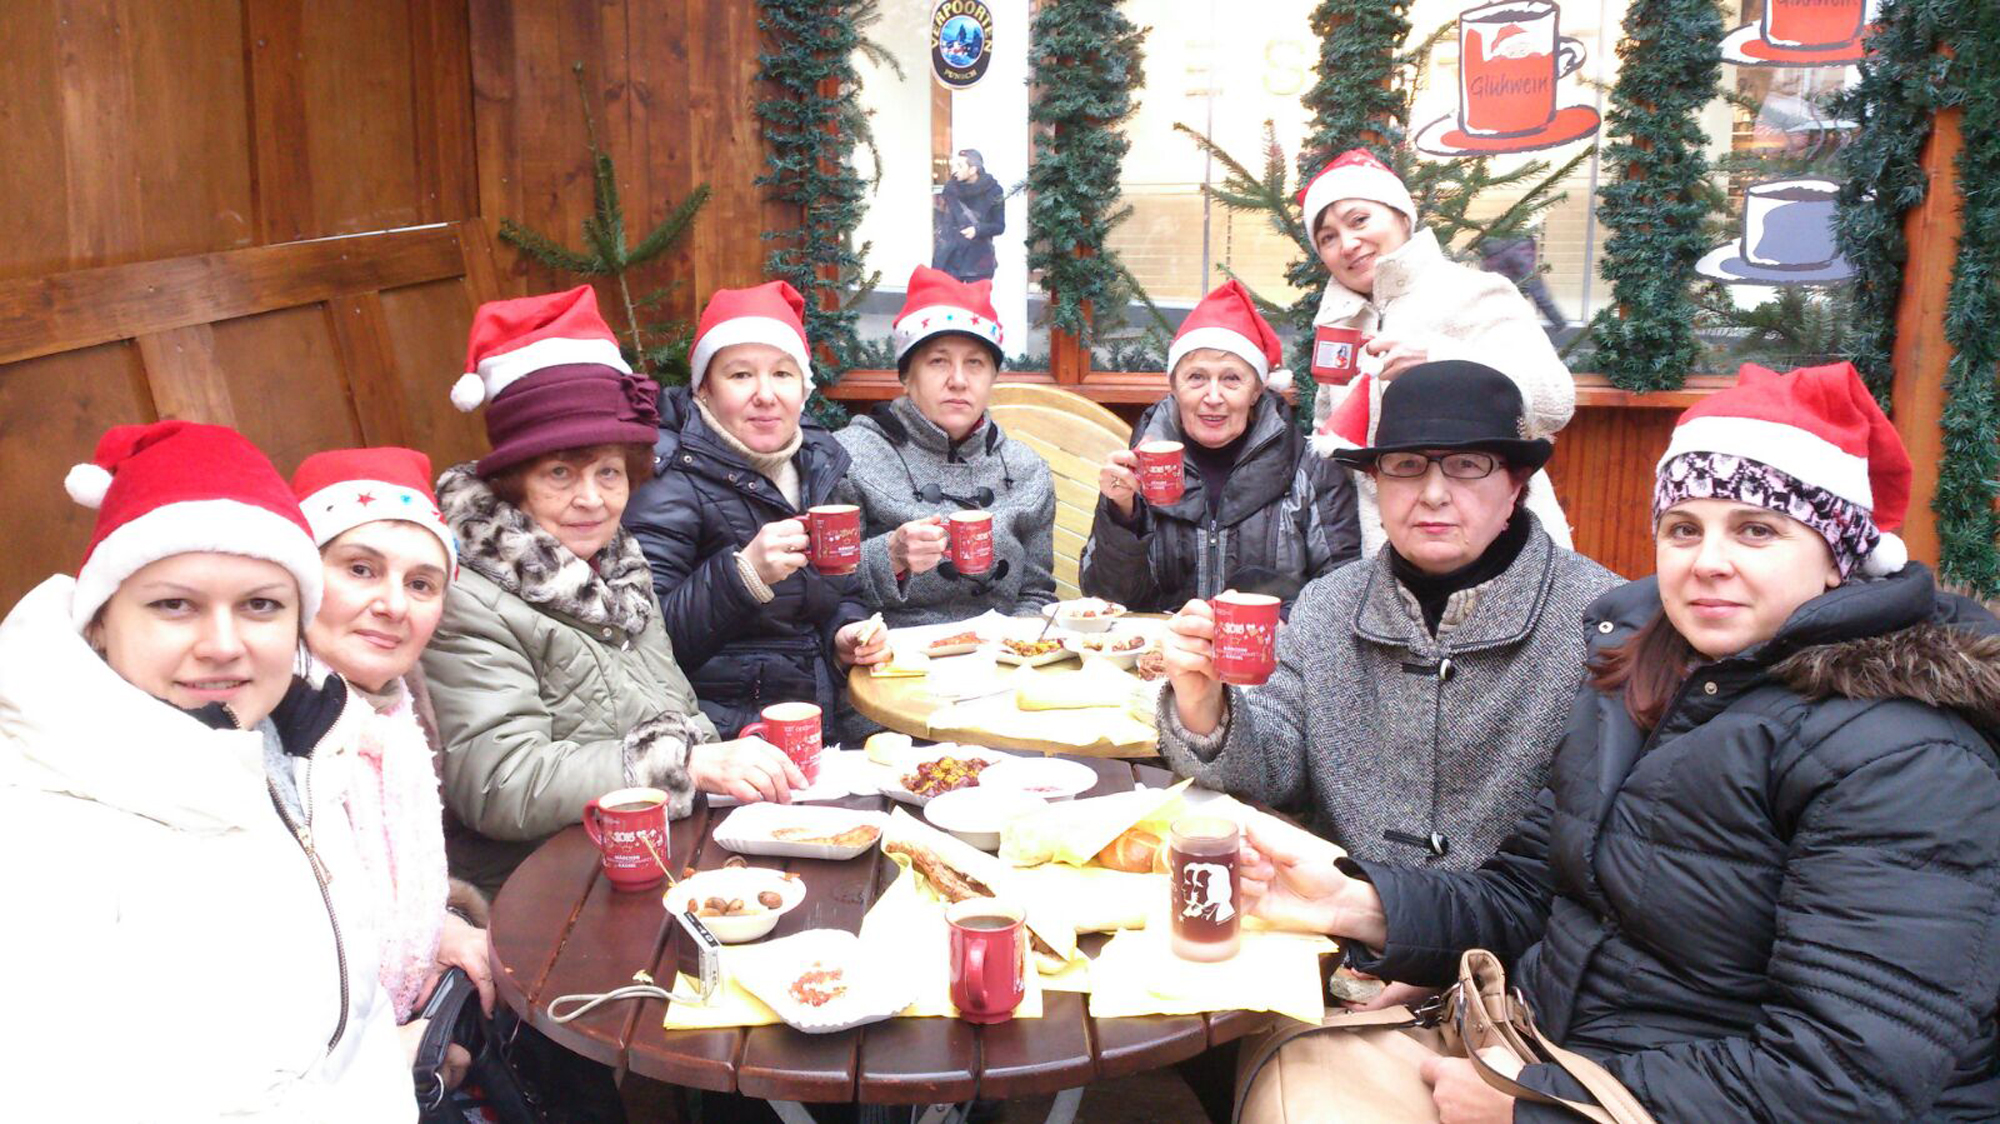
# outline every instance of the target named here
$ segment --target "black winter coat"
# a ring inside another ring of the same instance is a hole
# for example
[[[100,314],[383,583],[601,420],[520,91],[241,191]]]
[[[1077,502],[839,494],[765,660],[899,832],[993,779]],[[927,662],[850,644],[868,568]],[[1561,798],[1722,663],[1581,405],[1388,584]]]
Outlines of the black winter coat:
[[[1771,641],[1694,671],[1655,732],[1638,728],[1617,698],[1583,687],[1539,807],[1483,869],[1453,874],[1353,863],[1379,890],[1388,913],[1389,946],[1368,968],[1393,978],[1437,985],[1453,974],[1460,949],[1486,946],[1506,959],[1545,1033],[1601,1061],[1662,1121],[1992,1120],[2000,1116],[2000,1058],[1995,1024],[2000,958],[2000,622],[1967,600],[1935,591],[1930,570],[1915,562],[1888,579],[1850,582],[1800,607]],[[1622,642],[1659,611],[1657,584],[1650,578],[1607,593],[1590,611],[1591,640],[1600,648]],[[1524,1069],[1523,1084],[1580,1098],[1582,1090],[1551,1066]],[[1515,1120],[1556,1122],[1564,1111],[1518,1101]]]
[[[992,239],[1005,231],[1005,192],[997,179],[982,170],[978,178],[969,183],[949,177],[941,190],[932,266],[962,281],[972,281],[992,277],[998,266]],[[962,232],[970,226],[975,234],[969,239]]]
[[[813,701],[823,708],[830,743],[844,698],[844,678],[833,656],[832,637],[841,626],[868,617],[857,576],[826,576],[807,566],[772,586],[775,599],[759,604],[739,575],[734,557],[768,521],[800,517],[804,508],[824,503],[847,471],[850,457],[829,432],[807,417],[800,421],[805,436],[795,459],[800,478],[800,507],[795,509],[769,480],[755,470],[711,431],[683,387],[661,393],[659,436],[654,448],[655,477],[636,492],[622,520],[637,538],[650,565],[675,659],[694,686],[701,707],[725,739],[756,719],[763,707],[777,702]]]
[[[1245,439],[1214,519],[1210,519],[1202,479],[1191,463],[1184,465],[1185,493],[1176,504],[1155,508],[1136,498],[1133,522],[1120,521],[1110,500],[1100,495],[1091,533],[1080,563],[1080,587],[1085,594],[1109,599],[1141,611],[1173,612],[1193,597],[1210,598],[1227,588],[1276,594],[1288,607],[1306,583],[1359,556],[1360,541],[1355,492],[1349,471],[1312,451],[1281,407],[1276,394],[1266,392],[1254,404]],[[1134,429],[1132,446],[1155,440],[1186,441],[1175,399],[1171,395],[1148,409]]]

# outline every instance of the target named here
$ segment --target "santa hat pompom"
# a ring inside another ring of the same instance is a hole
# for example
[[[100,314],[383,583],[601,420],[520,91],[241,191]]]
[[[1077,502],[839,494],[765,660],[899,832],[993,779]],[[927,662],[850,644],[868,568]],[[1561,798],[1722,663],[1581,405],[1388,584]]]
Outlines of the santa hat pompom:
[[[96,509],[101,507],[113,478],[109,471],[93,462],[74,465],[65,476],[64,485],[67,492],[75,502],[87,508]]]
[[[1282,394],[1293,386],[1294,380],[1292,371],[1288,368],[1279,368],[1272,371],[1265,380],[1266,387],[1275,392]]]
[[[477,374],[467,373],[454,383],[450,395],[453,405],[462,412],[470,412],[477,409],[484,403],[486,395],[486,385]]]
[[[1883,531],[1877,546],[1862,562],[1863,573],[1872,577],[1885,577],[1899,572],[1909,561],[1907,546],[1897,534]]]

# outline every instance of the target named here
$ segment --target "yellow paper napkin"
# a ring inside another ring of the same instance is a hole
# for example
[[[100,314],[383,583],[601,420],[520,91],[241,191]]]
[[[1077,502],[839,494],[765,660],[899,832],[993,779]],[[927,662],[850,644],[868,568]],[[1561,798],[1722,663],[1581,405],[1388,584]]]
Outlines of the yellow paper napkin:
[[[1017,866],[1034,866],[1048,861],[1080,866],[1090,863],[1098,852],[1128,828],[1144,824],[1164,839],[1166,826],[1182,806],[1181,795],[1191,782],[1185,780],[1168,789],[1136,789],[1118,794],[1055,803],[1032,814],[1016,818],[1003,827],[1000,857]]]
[[[1306,1022],[1318,1022],[1326,1008],[1320,985],[1319,957],[1339,947],[1326,937],[1284,933],[1244,931],[1240,951],[1229,960],[1207,963],[1186,960],[1172,954],[1164,923],[1148,929],[1120,932],[1107,942],[1091,966],[1090,1014],[1095,1018],[1187,1014],[1237,1009],[1273,1012]]]
[[[1109,932],[1122,929],[1143,928],[1158,902],[1167,900],[1170,888],[1165,874],[1123,872],[1096,866],[1074,866],[1064,863],[1051,863],[1019,869],[1016,874],[1025,891],[1037,900],[1057,903],[1060,911],[1071,918],[1078,932]]]
[[[664,1019],[664,1029],[706,1029],[771,1025],[782,1021],[771,1009],[739,985],[728,969],[728,953],[725,949],[723,959],[723,984],[705,1005],[670,1001]],[[695,994],[699,988],[699,982],[683,973],[677,975],[674,990],[682,994]]]

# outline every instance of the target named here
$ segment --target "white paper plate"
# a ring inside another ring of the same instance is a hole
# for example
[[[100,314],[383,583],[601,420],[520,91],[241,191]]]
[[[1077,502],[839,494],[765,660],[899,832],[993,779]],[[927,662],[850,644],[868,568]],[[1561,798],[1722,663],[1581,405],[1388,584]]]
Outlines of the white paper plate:
[[[894,965],[866,955],[859,937],[843,930],[809,929],[756,947],[729,950],[723,963],[743,987],[772,1009],[787,1024],[805,1033],[833,1033],[896,1016],[916,998],[915,977]],[[821,967],[841,972],[847,991],[817,1008],[792,995],[792,985],[804,973]]]
[[[1037,667],[1076,657],[1075,653],[1065,647],[1058,647],[1054,651],[1030,657],[1022,657],[1003,644],[995,646],[993,650],[996,661],[1027,667]]]
[[[981,773],[981,787],[1006,787],[1048,800],[1068,799],[1089,791],[1097,785],[1099,777],[1095,770],[1081,762],[1045,757],[1013,757],[986,770]]]
[[[947,756],[961,758],[980,758],[996,763],[1007,759],[1009,755],[978,747],[941,743],[938,745],[915,750],[890,771],[890,775],[880,785],[881,794],[903,803],[921,808],[926,806],[933,797],[917,794],[903,787],[902,778],[923,763]]]
[[[714,840],[730,850],[743,854],[835,860],[850,859],[875,846],[887,818],[882,813],[843,809],[761,803],[744,807],[730,814],[713,833]],[[818,834],[832,835],[862,825],[878,828],[876,838],[863,843],[848,845],[800,842],[774,838],[770,832],[782,828],[803,828]]]
[[[1046,797],[1019,789],[982,783],[977,786],[946,792],[931,800],[924,808],[925,817],[931,824],[984,851],[991,852],[998,849],[1004,824],[1019,816],[1027,814],[1045,807]]]

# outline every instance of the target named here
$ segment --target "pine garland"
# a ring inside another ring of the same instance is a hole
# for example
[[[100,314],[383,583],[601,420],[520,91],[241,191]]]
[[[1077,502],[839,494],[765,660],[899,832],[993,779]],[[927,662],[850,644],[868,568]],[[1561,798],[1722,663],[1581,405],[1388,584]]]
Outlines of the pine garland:
[[[759,81],[777,88],[781,96],[759,99],[753,109],[761,122],[768,170],[755,183],[773,188],[773,199],[800,207],[801,223],[796,229],[764,232],[763,237],[778,243],[766,259],[766,275],[789,281],[806,299],[805,327],[817,354],[810,411],[830,425],[844,420],[845,412],[818,392],[858,365],[862,354],[853,295],[872,290],[875,278],[864,274],[865,246],[857,247],[853,238],[866,209],[867,181],[852,167],[856,145],[873,146],[867,111],[860,102],[861,77],[853,57],[858,50],[881,62],[886,58],[862,31],[878,17],[876,0],[759,0],[759,28],[769,36],[773,50],[759,53]]]
[[[1137,108],[1132,92],[1143,82],[1141,45],[1145,33],[1124,16],[1116,0],[1043,0],[1032,22],[1029,58],[1035,154],[1027,182],[1030,189],[1028,269],[1038,271],[1049,298],[1049,321],[1087,345],[1096,337],[1097,320],[1109,325],[1118,319],[1129,296],[1122,266],[1106,244],[1111,230],[1132,213],[1130,205],[1121,205],[1120,166],[1130,142],[1119,127]]]
[[[1702,351],[1695,333],[1694,266],[1709,246],[1706,139],[1698,114],[1714,98],[1720,70],[1723,21],[1715,0],[1633,0],[1624,18],[1620,76],[1612,89],[1605,154],[1618,176],[1600,188],[1597,215],[1607,229],[1602,268],[1612,287],[1614,303],[1593,318],[1592,333],[1599,368],[1615,385],[1637,391],[1678,388],[1699,360]]]

